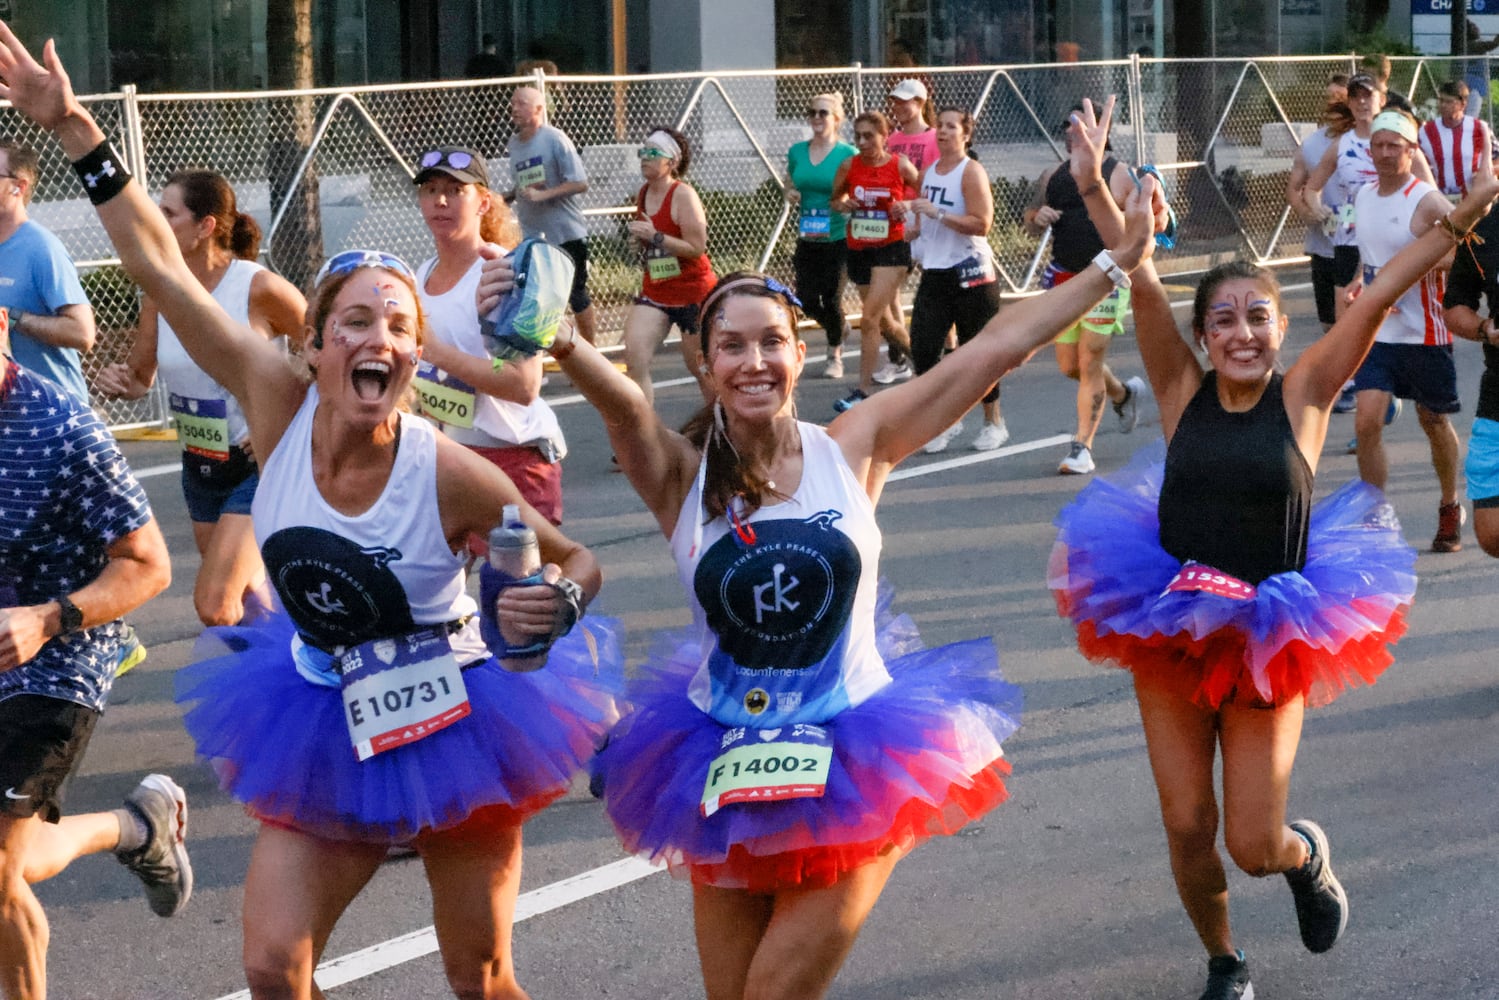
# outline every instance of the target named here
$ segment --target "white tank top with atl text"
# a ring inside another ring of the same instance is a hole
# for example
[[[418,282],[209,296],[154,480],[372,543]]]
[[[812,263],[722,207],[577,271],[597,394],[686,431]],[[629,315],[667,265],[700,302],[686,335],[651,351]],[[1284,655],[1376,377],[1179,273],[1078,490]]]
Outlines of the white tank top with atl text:
[[[942,270],[955,268],[965,261],[975,259],[983,260],[993,255],[985,237],[962,234],[935,218],[922,218],[918,242],[920,246],[919,258],[925,270]],[[939,172],[939,163],[928,165],[921,179],[921,196],[951,216],[969,215],[963,191],[963,179],[971,161],[965,157],[958,165],[945,175]]]

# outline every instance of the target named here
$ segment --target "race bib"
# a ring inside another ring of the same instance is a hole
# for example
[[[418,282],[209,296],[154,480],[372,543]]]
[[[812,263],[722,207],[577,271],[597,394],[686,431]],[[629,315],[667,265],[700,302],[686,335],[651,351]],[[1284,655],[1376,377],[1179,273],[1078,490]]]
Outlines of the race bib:
[[[653,281],[662,281],[671,279],[681,275],[681,265],[679,259],[661,250],[652,250],[647,256],[646,264],[648,274]]]
[[[519,162],[515,167],[516,188],[526,188],[538,185],[544,185],[546,178],[545,168],[541,157],[535,157]]]
[[[413,384],[420,400],[422,412],[440,423],[462,428],[472,428],[476,414],[477,391],[462,380],[442,372],[428,362],[420,362]]]
[[[976,254],[961,261],[957,266],[959,283],[961,288],[971,288],[978,287],[992,283],[996,281],[996,273],[992,258],[987,255],[981,256]]]
[[[806,208],[801,211],[799,219],[799,235],[804,238],[827,238],[830,234],[830,213],[828,209]]]
[[[221,462],[228,459],[230,444],[226,401],[219,399],[198,399],[170,394],[169,405],[175,419],[180,444],[183,450],[195,456]]]
[[[1335,213],[1336,225],[1349,228],[1354,226],[1356,218],[1356,209],[1354,203],[1348,202],[1339,207]]]
[[[1166,587],[1164,593],[1187,591],[1197,591],[1231,599],[1252,600],[1258,591],[1255,586],[1230,575],[1204,565],[1188,561]]]
[[[849,226],[849,233],[856,240],[874,241],[888,239],[890,234],[890,222],[888,213],[880,210],[858,210],[853,213]]]
[[[460,669],[452,653],[445,626],[434,626],[393,638],[377,639],[345,652],[335,660],[340,677],[347,729],[358,758],[363,761],[375,755],[424,738],[468,716],[471,711]]]
[[[832,739],[825,728],[799,723],[792,726],[766,730],[735,727],[726,732],[721,743],[721,753],[710,762],[701,802],[701,814],[708,818],[722,807],[733,803],[774,801],[793,798],[820,797],[824,794],[832,760]]]

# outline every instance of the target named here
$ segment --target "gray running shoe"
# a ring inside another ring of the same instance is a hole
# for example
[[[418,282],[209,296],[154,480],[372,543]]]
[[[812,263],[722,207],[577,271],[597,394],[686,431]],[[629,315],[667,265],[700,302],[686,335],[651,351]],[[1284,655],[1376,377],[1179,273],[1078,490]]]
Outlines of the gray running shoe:
[[[1253,1000],[1254,991],[1242,951],[1234,955],[1214,956],[1209,959],[1209,974],[1205,990],[1199,1000]]]
[[[1312,849],[1307,862],[1301,867],[1284,873],[1292,892],[1301,936],[1305,947],[1313,953],[1322,953],[1332,949],[1347,927],[1349,907],[1345,891],[1332,870],[1328,839],[1318,824],[1308,820],[1297,820],[1290,824],[1291,828],[1310,842]]]
[[[126,798],[125,805],[143,819],[148,831],[147,841],[141,848],[126,854],[116,854],[117,858],[143,882],[150,907],[160,917],[173,917],[185,906],[192,893],[193,873],[185,842],[187,822],[187,803],[185,793],[169,776],[151,773]]]
[[[1138,425],[1140,404],[1143,398],[1149,396],[1149,389],[1144,380],[1134,375],[1125,381],[1126,396],[1122,401],[1112,405],[1119,422],[1120,433],[1130,434]]]

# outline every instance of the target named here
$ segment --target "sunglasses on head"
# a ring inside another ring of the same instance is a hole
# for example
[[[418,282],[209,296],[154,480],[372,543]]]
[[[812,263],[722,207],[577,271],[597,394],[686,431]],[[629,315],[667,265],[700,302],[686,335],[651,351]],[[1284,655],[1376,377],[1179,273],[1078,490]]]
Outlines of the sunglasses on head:
[[[818,118],[829,117],[834,113],[829,109],[819,108],[808,108],[805,116]]]
[[[433,150],[423,154],[418,162],[421,169],[428,169],[442,165],[446,165],[458,170],[466,170],[474,163],[474,157],[469,152],[458,150],[451,151]]]
[[[379,251],[369,250],[349,250],[333,255],[320,269],[313,282],[314,287],[320,286],[326,279],[363,268],[375,268],[389,270],[415,282],[415,275],[406,263],[396,256]]]
[[[651,146],[642,146],[637,151],[637,156],[639,160],[660,159],[671,159],[670,154],[658,148]]]

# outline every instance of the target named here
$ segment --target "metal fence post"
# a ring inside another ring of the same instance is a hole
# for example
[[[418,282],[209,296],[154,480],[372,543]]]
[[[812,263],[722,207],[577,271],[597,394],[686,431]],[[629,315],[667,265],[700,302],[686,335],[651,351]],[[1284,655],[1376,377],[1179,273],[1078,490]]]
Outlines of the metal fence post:
[[[546,86],[547,86],[547,77],[543,68],[537,67],[534,71],[534,85],[540,92],[542,97],[543,119],[545,124],[551,124],[550,113],[548,106]]]
[[[863,113],[863,68],[861,62],[856,61],[852,65],[853,91],[853,116],[855,117]]]
[[[1144,125],[1145,107],[1141,70],[1141,58],[1138,53],[1131,53],[1127,81],[1128,97],[1135,140],[1136,162],[1137,166],[1147,162],[1145,143],[1145,129]]]

